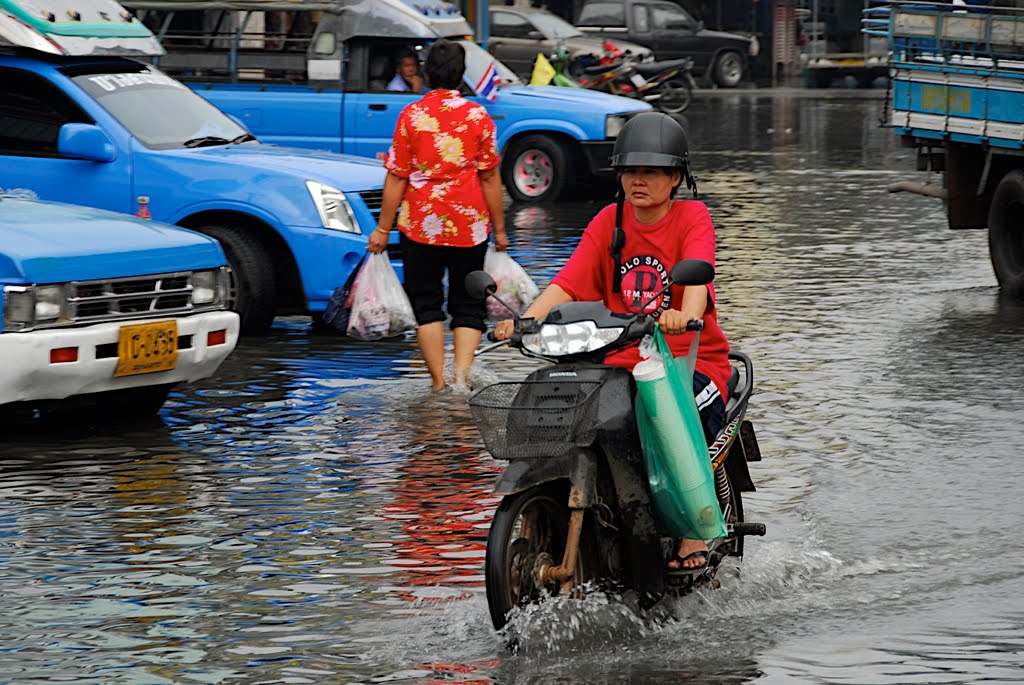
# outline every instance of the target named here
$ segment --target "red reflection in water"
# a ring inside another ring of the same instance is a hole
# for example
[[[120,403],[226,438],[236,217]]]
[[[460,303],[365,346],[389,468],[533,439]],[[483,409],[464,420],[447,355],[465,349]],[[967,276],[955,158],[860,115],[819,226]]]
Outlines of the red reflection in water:
[[[447,601],[457,597],[468,597],[471,593],[460,588],[479,588],[483,583],[483,566],[488,527],[499,500],[491,492],[494,481],[503,467],[485,452],[478,432],[473,424],[464,398],[452,397],[445,405],[436,401],[412,408],[412,422],[418,429],[417,438],[424,448],[408,457],[399,469],[400,479],[393,503],[380,511],[380,516],[398,521],[408,540],[397,549],[398,558],[387,563],[402,568],[412,586],[441,586],[460,590],[437,598]],[[409,591],[400,594],[411,601],[423,601],[424,597]]]

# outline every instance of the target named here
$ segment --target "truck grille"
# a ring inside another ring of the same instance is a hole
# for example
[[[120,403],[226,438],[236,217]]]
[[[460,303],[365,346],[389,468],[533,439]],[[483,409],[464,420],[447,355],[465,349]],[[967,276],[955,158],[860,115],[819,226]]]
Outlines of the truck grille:
[[[191,300],[192,290],[188,271],[157,275],[131,278],[72,282],[68,284],[67,299],[67,320],[61,323],[65,325],[134,319],[147,315],[170,315],[194,311]]]
[[[383,196],[383,190],[369,190],[367,191],[361,191],[359,194],[375,218],[379,215],[382,206]]]

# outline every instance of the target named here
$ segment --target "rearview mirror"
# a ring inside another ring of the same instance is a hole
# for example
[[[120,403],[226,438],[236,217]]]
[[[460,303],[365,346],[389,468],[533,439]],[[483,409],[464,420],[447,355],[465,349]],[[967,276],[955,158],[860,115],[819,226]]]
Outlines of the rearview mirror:
[[[527,38],[531,40],[543,40],[545,37],[540,31],[532,30],[527,33]]]
[[[107,134],[97,125],[80,123],[69,123],[62,125],[58,132],[57,149],[58,153],[64,157],[105,163],[114,161],[118,155],[113,142]]]
[[[684,286],[689,285],[704,285],[713,281],[715,273],[713,266],[707,261],[695,259],[689,259],[678,262],[670,271],[670,279],[676,285]]]
[[[493,278],[484,271],[478,270],[468,274],[465,279],[465,287],[468,294],[472,297],[478,299],[484,299],[496,292],[497,288],[496,284]]]

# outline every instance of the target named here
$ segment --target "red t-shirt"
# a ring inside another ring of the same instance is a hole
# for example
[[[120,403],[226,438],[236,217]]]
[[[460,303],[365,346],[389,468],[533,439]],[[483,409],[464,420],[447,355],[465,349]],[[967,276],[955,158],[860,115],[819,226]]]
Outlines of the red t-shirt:
[[[430,91],[419,100],[406,106],[400,114],[384,166],[391,172],[409,181],[399,209],[397,220],[398,227],[409,239],[416,242],[442,246],[471,247],[487,240],[492,225],[477,172],[498,167],[500,158],[496,145],[494,123],[484,107],[472,103],[454,90],[435,89]]]
[[[602,301],[612,311],[619,313],[638,313],[643,302],[669,282],[669,271],[679,260],[700,259],[715,265],[715,236],[713,224],[706,206],[697,200],[675,200],[665,217],[653,224],[641,224],[636,219],[633,205],[626,202],[623,213],[623,229],[626,236],[621,265],[621,293],[612,293],[614,262],[610,250],[615,223],[615,204],[605,207],[589,224],[571,258],[551,282],[568,293],[576,301]],[[727,385],[731,372],[728,356],[729,345],[718,323],[713,284],[707,284],[710,296],[709,309],[703,316],[704,328],[700,335],[696,368],[714,382],[724,400],[728,397]],[[656,319],[669,307],[679,308],[685,287],[673,286],[667,293],[649,305],[646,311]],[[637,345],[609,354],[605,363],[631,369],[641,360]],[[693,333],[666,336],[675,356],[686,356],[689,351]]]

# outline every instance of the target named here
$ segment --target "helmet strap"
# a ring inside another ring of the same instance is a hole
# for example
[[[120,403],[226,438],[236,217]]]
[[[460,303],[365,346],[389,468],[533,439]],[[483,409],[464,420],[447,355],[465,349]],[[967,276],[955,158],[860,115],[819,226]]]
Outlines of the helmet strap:
[[[683,173],[684,180],[688,189],[692,191],[693,195],[696,197],[698,193],[697,190],[697,180],[691,173],[688,153],[684,153],[682,157],[684,162]]]
[[[622,227],[623,212],[625,200],[624,193],[622,189],[621,178],[621,173],[618,177],[618,189],[616,193],[616,210],[615,227],[612,238],[611,251],[614,263],[613,282],[613,292],[617,293],[621,292],[621,284],[622,276],[621,272],[622,250],[625,244],[626,237]]]

